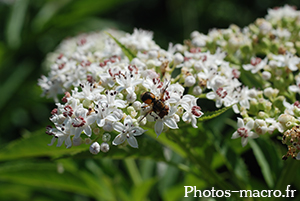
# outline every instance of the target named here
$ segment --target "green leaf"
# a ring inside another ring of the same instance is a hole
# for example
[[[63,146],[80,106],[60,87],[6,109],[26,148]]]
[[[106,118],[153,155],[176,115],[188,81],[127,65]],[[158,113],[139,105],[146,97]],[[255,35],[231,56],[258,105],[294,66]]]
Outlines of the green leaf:
[[[11,48],[16,49],[20,46],[21,42],[21,33],[24,21],[25,21],[26,10],[27,10],[29,0],[16,0],[13,5],[11,13],[7,25],[8,23],[6,30],[6,36],[8,44]]]
[[[37,32],[41,30],[46,23],[62,8],[66,6],[70,1],[71,0],[61,0],[57,1],[52,1],[46,2],[43,6],[39,11],[35,18],[32,20],[32,24],[33,30]]]
[[[119,46],[122,50],[125,55],[127,56],[130,61],[134,58],[137,56],[129,49],[125,47],[122,43],[109,33],[107,32],[106,32]]]
[[[32,71],[34,66],[33,65],[31,62],[25,61],[16,66],[13,73],[6,79],[5,83],[1,84],[0,89],[1,92],[6,95],[1,96],[0,101],[0,108],[1,110],[3,106],[4,107],[7,102],[12,96],[26,80]]]
[[[52,136],[46,135],[44,129],[33,134],[29,133],[26,136],[28,135],[28,137],[15,140],[11,142],[0,150],[0,161],[20,159],[20,158],[39,157],[43,156],[54,157],[58,157],[64,154],[73,154],[89,149],[89,145],[81,144],[83,145],[71,147],[70,149],[66,149],[63,145],[62,147],[50,146],[46,145],[51,142]]]
[[[135,186],[134,186],[131,192],[132,192],[133,199],[131,200],[146,200],[151,189],[156,182],[157,180],[156,178],[152,178],[145,181],[140,184],[141,185]]]
[[[182,157],[186,157],[186,155],[187,153],[175,142],[171,139],[167,132],[165,133],[159,134],[161,135],[157,137],[157,135],[154,131],[154,127],[153,129],[146,130],[148,131],[144,134],[146,134],[159,142],[165,146],[169,148],[178,154]],[[172,132],[182,132],[179,130],[172,130],[168,132]]]
[[[271,190],[274,186],[274,180],[272,176],[272,171],[268,158],[271,156],[263,150],[262,147],[257,144],[255,140],[251,139],[249,139],[249,143],[252,149],[257,161],[261,168],[261,171],[268,186]],[[257,140],[259,140],[258,138]]]
[[[0,181],[8,181],[12,183],[25,184],[34,187],[42,187],[55,189],[67,191],[72,192],[76,192],[88,195],[94,195],[93,191],[91,190],[85,182],[78,174],[65,171],[62,173],[58,173],[57,169],[57,165],[54,163],[44,163],[32,162],[19,161],[15,162],[11,162],[2,164],[0,168]]]
[[[204,116],[203,114],[199,119],[198,117],[198,121],[204,121],[215,118],[216,117],[225,112],[233,106],[227,106],[229,107],[225,107],[215,111],[209,112],[204,112]]]

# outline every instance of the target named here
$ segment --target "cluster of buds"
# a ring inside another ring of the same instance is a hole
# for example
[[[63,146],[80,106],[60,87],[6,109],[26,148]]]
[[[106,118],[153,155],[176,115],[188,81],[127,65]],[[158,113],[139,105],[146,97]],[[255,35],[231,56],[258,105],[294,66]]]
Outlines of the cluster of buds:
[[[232,140],[241,136],[242,146],[246,146],[249,138],[256,138],[267,133],[271,134],[279,132],[284,134],[282,143],[288,145],[288,152],[283,158],[292,157],[300,160],[297,127],[300,122],[300,105],[296,98],[296,94],[300,92],[300,59],[297,55],[300,51],[300,12],[287,5],[281,8],[269,9],[268,14],[265,18],[258,19],[252,24],[242,29],[234,25],[226,29],[213,29],[207,35],[194,31],[191,35],[191,40],[186,40],[184,44],[170,44],[167,50],[160,47],[153,41],[153,32],[135,29],[132,34],[108,30],[114,39],[103,32],[82,35],[63,41],[56,51],[50,54],[46,63],[50,71],[48,76],[42,76],[39,83],[43,90],[43,94],[53,98],[56,102],[57,108],[53,110],[51,120],[56,127],[47,127],[47,134],[54,136],[51,145],[58,139],[58,146],[64,144],[68,147],[82,143],[92,143],[90,151],[94,153],[109,151],[109,140],[105,139],[101,145],[96,141],[105,134],[116,135],[111,144],[116,145],[129,145],[135,148],[139,147],[136,137],[146,132],[142,127],[153,127],[157,135],[169,129],[178,129],[178,124],[181,120],[197,129],[197,120],[203,113],[197,103],[197,98],[206,98],[215,102],[216,108],[231,106],[236,114],[242,115],[237,121],[238,129],[232,136]],[[61,104],[58,100],[57,96],[64,93]],[[130,58],[128,51],[132,53]]]
[[[298,38],[299,38],[300,24],[300,12],[293,7],[288,5],[268,10],[268,14],[263,18],[259,18],[253,23],[243,28],[233,25],[226,29],[212,29],[207,35],[194,31],[191,35],[191,44],[196,47],[201,47],[214,52],[218,46],[228,53],[226,59],[236,64],[243,64],[245,60],[247,60],[258,55],[268,55],[269,53],[278,54],[283,54],[287,51],[293,54],[300,53],[300,44]]]

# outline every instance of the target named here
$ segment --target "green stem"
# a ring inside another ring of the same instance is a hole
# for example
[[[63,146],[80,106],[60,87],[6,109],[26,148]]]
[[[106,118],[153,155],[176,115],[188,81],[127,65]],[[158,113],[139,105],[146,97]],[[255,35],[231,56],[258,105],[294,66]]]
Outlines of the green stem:
[[[130,176],[135,186],[137,186],[142,183],[142,178],[135,162],[134,159],[130,158],[126,158],[124,161]]]

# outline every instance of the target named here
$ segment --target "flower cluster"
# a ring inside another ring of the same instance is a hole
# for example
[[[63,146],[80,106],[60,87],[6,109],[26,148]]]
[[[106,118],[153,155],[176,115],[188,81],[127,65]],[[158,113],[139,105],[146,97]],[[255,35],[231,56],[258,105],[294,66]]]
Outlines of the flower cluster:
[[[241,137],[243,146],[247,145],[248,137],[255,138],[266,133],[272,134],[276,131],[283,133],[283,144],[287,144],[288,148],[288,153],[282,158],[285,159],[289,156],[300,160],[300,150],[298,143],[298,129],[293,129],[298,127],[300,120],[298,111],[299,107],[299,103],[296,99],[296,95],[300,92],[299,88],[300,81],[299,76],[300,59],[298,56],[300,53],[300,45],[299,41],[300,35],[300,12],[291,6],[286,5],[283,7],[269,9],[266,17],[258,19],[252,24],[246,27],[242,28],[232,25],[227,29],[213,29],[206,35],[200,33],[196,31],[191,34],[191,38],[190,47],[197,48],[214,52],[221,50],[228,53],[224,59],[234,66],[238,66],[243,78],[241,79],[247,86],[238,87],[235,91],[235,101],[238,103],[233,105],[233,110],[244,118],[238,118],[238,130],[232,135],[232,139]]]
[[[50,54],[46,61],[46,65],[50,68],[49,76],[42,76],[39,83],[43,90],[43,94],[53,98],[56,102],[57,107],[52,112],[51,120],[56,127],[47,126],[47,133],[53,136],[52,145],[58,138],[58,147],[64,143],[68,147],[82,143],[92,143],[90,151],[94,153],[109,151],[109,136],[117,133],[111,144],[118,145],[128,143],[131,147],[138,148],[136,137],[146,132],[143,128],[146,124],[154,129],[157,136],[169,129],[178,129],[178,122],[191,123],[192,127],[197,128],[197,119],[203,115],[200,107],[197,103],[197,98],[205,98],[214,101],[216,108],[227,107],[231,106],[236,114],[240,115],[237,121],[238,130],[232,134],[232,140],[241,136],[242,146],[246,146],[249,138],[257,138],[267,133],[272,134],[278,132],[283,134],[282,142],[288,146],[288,152],[283,158],[290,156],[300,160],[299,132],[300,116],[300,105],[296,98],[296,94],[300,93],[300,58],[296,55],[300,55],[300,12],[287,5],[280,8],[269,9],[266,17],[258,19],[244,29],[232,24],[228,29],[213,29],[206,35],[195,31],[191,33],[191,39],[182,44],[170,44],[167,50],[160,47],[153,41],[153,32],[136,29],[132,34],[109,30],[114,39],[103,32],[82,35],[63,41],[56,51]],[[64,93],[61,104],[58,100],[57,96]],[[97,141],[102,135],[103,144],[99,145]],[[131,56],[125,53],[131,52]]]
[[[113,39],[103,32],[81,35],[64,41],[55,52],[50,54],[47,60],[50,70],[48,76],[44,76],[38,81],[45,95],[54,98],[57,107],[52,111],[50,120],[54,123],[54,127],[48,125],[46,133],[53,136],[50,146],[57,140],[57,147],[64,143],[67,148],[85,143],[91,144],[90,152],[94,154],[104,150],[109,151],[109,141],[106,136],[101,145],[96,141],[103,135],[109,136],[118,133],[112,142],[113,146],[128,143],[131,147],[138,148],[136,137],[144,133],[144,129],[140,127],[148,122],[153,122],[155,132],[158,136],[166,129],[177,129],[180,119],[187,123],[191,123],[193,127],[197,127],[197,120],[202,114],[201,109],[197,104],[197,98],[189,94],[184,95],[184,87],[175,80],[171,78],[170,74],[183,60],[178,63],[175,49],[166,51],[160,48],[152,39],[152,32],[135,29],[133,34],[112,33],[130,50],[138,55],[130,61],[123,53],[121,49]],[[57,97],[60,93],[66,93],[59,104]],[[158,74],[156,69],[162,69],[163,73]],[[142,95],[143,101],[138,98]],[[143,95],[146,91],[148,96]]]

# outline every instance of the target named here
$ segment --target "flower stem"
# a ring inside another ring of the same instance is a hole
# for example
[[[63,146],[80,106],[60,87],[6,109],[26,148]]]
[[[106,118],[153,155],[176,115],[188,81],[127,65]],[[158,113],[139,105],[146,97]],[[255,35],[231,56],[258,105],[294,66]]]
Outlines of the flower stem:
[[[130,176],[135,186],[137,186],[142,183],[142,178],[135,162],[134,159],[130,158],[126,158],[124,161]]]

